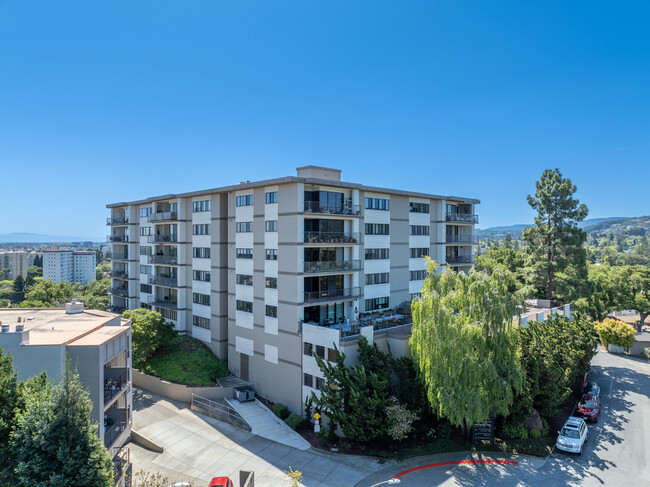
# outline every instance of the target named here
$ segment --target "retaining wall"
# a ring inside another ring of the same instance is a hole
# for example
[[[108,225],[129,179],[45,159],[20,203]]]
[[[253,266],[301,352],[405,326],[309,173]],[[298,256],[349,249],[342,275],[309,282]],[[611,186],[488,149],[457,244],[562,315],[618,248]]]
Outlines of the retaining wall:
[[[134,385],[173,400],[190,403],[191,402],[193,393],[208,399],[221,399],[234,397],[234,387],[228,387],[215,386],[207,387],[191,387],[166,381],[144,373],[134,368],[132,374]]]

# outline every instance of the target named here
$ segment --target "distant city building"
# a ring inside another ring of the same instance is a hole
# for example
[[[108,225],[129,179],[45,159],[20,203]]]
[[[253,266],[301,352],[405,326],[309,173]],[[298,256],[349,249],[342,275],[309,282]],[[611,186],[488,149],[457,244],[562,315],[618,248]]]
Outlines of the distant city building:
[[[68,250],[64,251],[44,251],[43,256],[43,278],[46,280],[51,280],[56,283],[60,283],[64,281],[84,284],[96,278],[96,253],[91,251],[77,251]]]
[[[98,434],[113,459],[116,486],[124,486],[129,478],[121,474],[130,472],[128,448],[123,446],[129,437],[132,423],[132,413],[131,322],[111,313],[93,310],[84,311],[82,303],[67,303],[65,309],[0,309],[0,348],[6,353],[11,353],[19,380],[25,380],[45,371],[50,380],[58,380],[64,370],[66,357],[70,358],[72,367],[76,368],[84,388],[89,392],[93,405],[91,421],[99,425]]]
[[[29,266],[29,253],[22,251],[15,251],[13,252],[0,252],[0,271],[7,269],[9,269],[9,274],[1,279],[15,280],[20,274],[23,278],[27,277],[27,270]]]

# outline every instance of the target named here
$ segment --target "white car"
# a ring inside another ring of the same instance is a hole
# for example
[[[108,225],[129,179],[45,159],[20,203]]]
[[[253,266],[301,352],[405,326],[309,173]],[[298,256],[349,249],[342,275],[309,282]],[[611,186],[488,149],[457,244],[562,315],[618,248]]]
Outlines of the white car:
[[[558,432],[558,437],[556,443],[556,448],[563,451],[581,454],[583,449],[583,446],[587,438],[588,428],[585,422],[582,418],[572,416],[568,418],[561,431]]]

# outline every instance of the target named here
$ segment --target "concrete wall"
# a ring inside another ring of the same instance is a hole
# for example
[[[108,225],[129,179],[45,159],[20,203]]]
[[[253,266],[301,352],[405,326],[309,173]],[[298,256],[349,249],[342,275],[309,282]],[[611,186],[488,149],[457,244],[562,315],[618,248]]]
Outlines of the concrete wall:
[[[217,386],[211,387],[191,387],[166,381],[153,376],[148,375],[136,369],[133,369],[133,381],[134,385],[173,400],[184,402],[191,402],[192,394],[199,395],[208,399],[215,399],[230,398],[234,397],[234,389],[231,387],[221,387]]]

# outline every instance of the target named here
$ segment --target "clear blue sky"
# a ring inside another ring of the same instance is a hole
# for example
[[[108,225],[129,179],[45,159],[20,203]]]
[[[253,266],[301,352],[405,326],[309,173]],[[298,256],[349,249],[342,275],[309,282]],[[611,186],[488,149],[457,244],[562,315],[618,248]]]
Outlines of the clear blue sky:
[[[105,236],[106,203],[294,174],[297,165],[316,164],[343,169],[343,179],[380,186],[480,198],[480,227],[530,222],[533,215],[525,200],[544,169],[558,167],[578,185],[578,198],[590,207],[590,217],[650,214],[650,1],[603,2],[529,1],[469,2],[456,0],[412,2],[382,1],[126,1],[0,1],[0,177],[2,192],[0,233],[30,232],[60,235]]]

